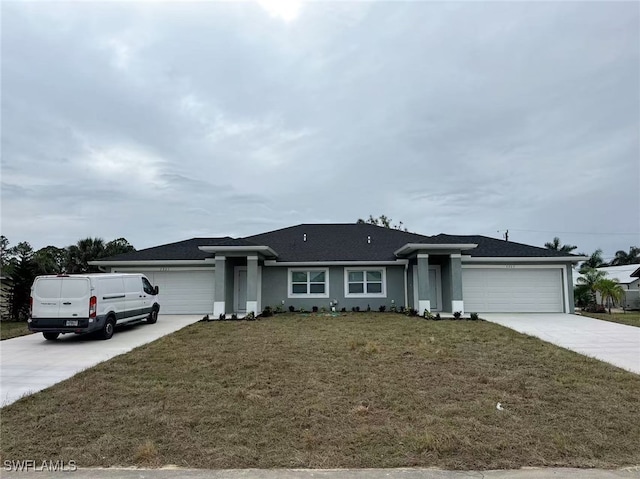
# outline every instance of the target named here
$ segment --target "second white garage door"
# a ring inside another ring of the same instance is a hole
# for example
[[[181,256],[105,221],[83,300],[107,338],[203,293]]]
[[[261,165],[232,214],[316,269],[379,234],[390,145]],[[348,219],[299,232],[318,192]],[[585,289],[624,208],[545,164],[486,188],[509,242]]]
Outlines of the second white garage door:
[[[558,268],[463,268],[463,295],[465,312],[564,312],[563,301],[562,270]]]
[[[140,271],[149,279],[152,284],[159,287],[160,297],[161,314],[211,314],[213,310],[215,277],[213,269],[205,271],[180,271],[160,272]]]

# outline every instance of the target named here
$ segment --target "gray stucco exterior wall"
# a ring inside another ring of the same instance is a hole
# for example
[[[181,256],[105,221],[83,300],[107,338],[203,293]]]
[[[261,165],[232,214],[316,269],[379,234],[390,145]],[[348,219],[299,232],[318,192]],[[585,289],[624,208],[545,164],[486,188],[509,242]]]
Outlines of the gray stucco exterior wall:
[[[386,297],[350,298],[345,296],[345,268],[357,268],[357,266],[330,266],[325,268],[329,270],[329,297],[313,298],[288,298],[289,267],[281,266],[266,266],[262,268],[262,308],[269,306],[274,307],[279,306],[285,309],[293,305],[296,310],[302,308],[309,311],[315,306],[330,309],[330,302],[337,301],[336,307],[338,311],[345,307],[349,312],[354,306],[366,311],[367,307],[377,311],[381,305],[385,305],[388,311],[393,301],[397,307],[404,305],[404,265],[397,266],[384,266],[386,270]],[[296,267],[293,269],[304,269],[304,267]],[[313,268],[323,267],[320,265]]]

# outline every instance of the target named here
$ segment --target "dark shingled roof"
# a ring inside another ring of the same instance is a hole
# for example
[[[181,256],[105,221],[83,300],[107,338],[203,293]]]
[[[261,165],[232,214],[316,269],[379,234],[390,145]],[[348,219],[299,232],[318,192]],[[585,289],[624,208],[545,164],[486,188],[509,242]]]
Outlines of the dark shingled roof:
[[[427,242],[440,243],[471,243],[478,244],[477,248],[467,251],[462,253],[474,257],[559,257],[576,256],[570,254],[539,247],[477,235],[454,235],[440,234],[429,238]]]
[[[395,260],[394,251],[409,242],[419,242],[428,238],[427,236],[377,226],[369,224],[302,224],[245,238],[253,242],[269,246],[278,253],[278,261],[374,261]],[[368,236],[372,240],[368,244]],[[306,233],[306,241],[303,240]]]
[[[453,235],[441,234],[434,236],[428,236],[366,224],[302,224],[244,238],[236,239],[230,237],[206,238],[197,238],[159,246],[101,259],[101,261],[189,260],[200,260],[213,257],[214,253],[207,253],[199,250],[198,246],[248,246],[265,245],[271,247],[279,255],[277,260],[290,262],[315,261],[387,261],[396,259],[394,252],[408,243],[441,244],[478,244],[477,248],[462,252],[475,257],[566,257],[571,255],[543,248],[476,235]]]

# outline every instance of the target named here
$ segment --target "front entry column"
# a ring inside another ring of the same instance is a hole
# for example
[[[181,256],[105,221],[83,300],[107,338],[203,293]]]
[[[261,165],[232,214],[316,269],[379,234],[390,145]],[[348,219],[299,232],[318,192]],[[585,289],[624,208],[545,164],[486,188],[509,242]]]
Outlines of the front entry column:
[[[451,302],[452,312],[458,312],[464,313],[464,305],[462,291],[462,277],[461,254],[450,254],[450,269],[451,275],[450,279],[451,289]]]
[[[261,312],[257,310],[258,308],[258,256],[247,256],[247,292],[246,309],[247,313],[252,312],[257,315]]]
[[[429,255],[425,253],[420,253],[417,255],[418,285],[418,314],[422,314],[424,310],[431,311],[430,296],[429,273]]]
[[[221,314],[225,314],[226,312],[225,294],[226,288],[226,257],[216,254],[215,259],[215,279],[214,302],[214,309],[213,314],[215,319],[219,318]]]

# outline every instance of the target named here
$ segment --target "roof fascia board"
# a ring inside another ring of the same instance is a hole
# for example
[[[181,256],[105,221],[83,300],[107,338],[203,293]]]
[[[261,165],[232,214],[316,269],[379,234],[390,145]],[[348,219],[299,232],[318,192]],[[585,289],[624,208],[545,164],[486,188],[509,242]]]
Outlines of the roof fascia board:
[[[272,256],[277,258],[278,254],[271,248],[268,246],[259,245],[255,246],[199,246],[198,249],[204,252],[212,253],[241,252],[257,252],[261,253],[266,256]]]
[[[264,265],[267,266],[403,266],[407,265],[409,261],[405,259],[398,259],[400,260],[380,261],[305,261],[291,262],[271,260],[265,260]]]
[[[403,246],[394,252],[395,255],[407,254],[413,251],[420,250],[454,250],[458,251],[474,249],[478,246],[478,244],[470,243],[446,244],[415,243],[408,243]]]
[[[589,259],[585,256],[550,257],[478,257],[462,256],[462,262],[469,263],[467,262],[478,263],[503,263],[526,262],[572,262],[577,263]]]
[[[205,260],[132,260],[106,261],[96,260],[87,262],[89,265],[104,266],[115,266],[138,265],[201,265],[211,263]]]

